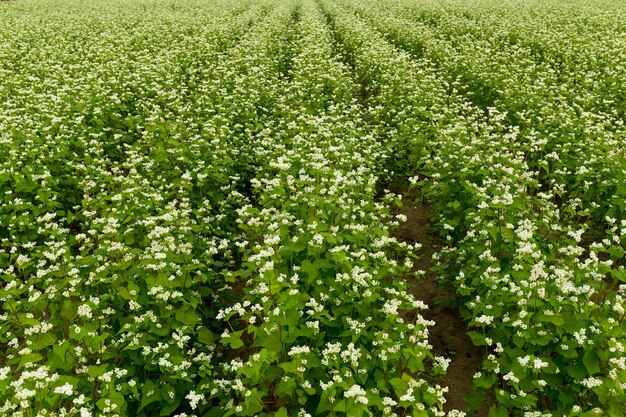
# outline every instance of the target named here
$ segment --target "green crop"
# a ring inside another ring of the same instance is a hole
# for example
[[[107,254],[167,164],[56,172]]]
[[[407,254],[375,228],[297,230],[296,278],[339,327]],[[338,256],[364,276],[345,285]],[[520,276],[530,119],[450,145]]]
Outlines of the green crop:
[[[481,368],[475,374],[469,409],[492,397],[489,417],[625,416],[626,410],[626,95],[626,6],[613,1],[380,0],[95,0],[19,0],[0,3],[0,416],[338,416],[464,416],[468,410],[450,410],[445,404],[449,388],[439,383],[451,360],[435,354],[429,336],[435,323],[408,280],[423,242],[401,242],[393,232],[406,217],[393,214],[402,197],[385,189],[400,183],[433,205],[435,231],[445,244],[434,255],[437,273],[456,293],[471,342],[485,350]]]

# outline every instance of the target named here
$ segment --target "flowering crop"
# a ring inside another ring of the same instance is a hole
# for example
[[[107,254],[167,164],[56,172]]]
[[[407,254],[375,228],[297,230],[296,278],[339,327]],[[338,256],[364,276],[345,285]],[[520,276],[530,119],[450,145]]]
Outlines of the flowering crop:
[[[366,81],[378,88],[371,116],[389,129],[389,143],[402,151],[419,175],[408,173],[410,180],[436,205],[442,235],[450,244],[439,254],[441,271],[450,274],[462,299],[474,342],[487,350],[483,371],[475,374],[475,386],[480,389],[494,389],[499,405],[493,413],[534,415],[624,415],[624,335],[624,234],[626,223],[623,210],[624,148],[623,111],[615,99],[623,95],[622,86],[609,81],[623,71],[622,63],[612,63],[612,56],[625,48],[613,35],[598,41],[605,28],[596,22],[604,12],[596,9],[588,23],[587,15],[565,8],[555,17],[535,18],[523,23],[542,30],[509,26],[509,16],[494,18],[490,3],[479,4],[478,11],[468,12],[466,2],[447,4],[447,10],[433,10],[399,2],[388,4],[344,1],[342,11],[356,26],[365,24],[374,29],[361,44],[376,45],[378,57],[382,55],[381,43],[387,42],[388,68],[383,59],[359,61],[361,55],[353,54],[358,72],[367,76]],[[577,60],[570,42],[594,52]],[[564,25],[585,21],[581,34],[561,29]],[[607,26],[623,32],[623,20],[614,19]],[[349,45],[357,36],[351,31],[342,39]],[[606,72],[608,80],[598,78],[599,68]],[[624,16],[621,7],[615,15]]]
[[[482,368],[474,376],[474,389],[496,396],[489,416],[624,416],[626,400],[626,168],[625,96],[626,8],[603,0],[530,6],[521,1],[451,0],[437,3],[405,0],[114,1],[21,0],[0,4],[0,412],[3,416],[463,416],[464,412],[445,408],[447,389],[438,382],[452,359],[435,355],[428,338],[434,322],[424,317],[429,306],[414,296],[406,280],[422,242],[403,243],[391,236],[400,219],[391,214],[400,197],[383,189],[389,180],[404,181],[434,204],[437,229],[447,245],[436,254],[438,273],[456,289],[471,340],[486,350]]]

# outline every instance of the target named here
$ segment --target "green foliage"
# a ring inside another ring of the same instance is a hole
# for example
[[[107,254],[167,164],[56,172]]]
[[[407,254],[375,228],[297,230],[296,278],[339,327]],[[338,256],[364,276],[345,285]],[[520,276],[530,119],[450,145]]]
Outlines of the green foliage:
[[[399,220],[390,213],[399,196],[380,190],[385,179],[404,179],[435,207],[437,231],[447,244],[435,256],[438,274],[456,288],[472,342],[486,351],[482,369],[474,375],[472,408],[490,393],[495,399],[488,416],[623,416],[626,412],[626,271],[626,180],[623,61],[626,12],[619,2],[534,3],[457,0],[441,3],[426,1],[322,0],[87,2],[25,0],[0,7],[0,345],[0,414],[95,416],[463,416],[461,411],[442,412],[447,388],[436,385],[448,362],[431,351],[426,305],[410,294],[406,280],[419,247],[390,237]]]

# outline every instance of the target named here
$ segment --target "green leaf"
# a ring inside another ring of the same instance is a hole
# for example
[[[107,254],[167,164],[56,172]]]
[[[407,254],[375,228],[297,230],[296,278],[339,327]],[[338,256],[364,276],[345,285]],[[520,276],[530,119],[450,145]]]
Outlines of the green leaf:
[[[107,365],[105,364],[106,365],[102,365],[98,366],[94,365],[88,367],[88,375],[92,377],[92,378],[96,378],[104,374],[107,370]]]
[[[143,386],[142,391],[142,399],[141,404],[138,411],[141,411],[145,407],[150,404],[156,401],[160,400],[160,391],[156,390],[156,385],[150,380],[146,380]]]
[[[319,277],[319,273],[318,268],[314,265],[308,260],[306,260],[302,263],[301,268],[302,272],[306,273],[308,275],[310,283],[311,282]]]
[[[579,357],[578,356],[578,352],[576,349],[572,348],[565,350],[561,348],[560,347],[559,352],[563,357],[570,359]]]
[[[420,356],[415,355],[411,356],[406,365],[409,370],[415,373],[415,372],[419,371],[424,372],[425,368],[423,364],[423,357],[421,356]]]
[[[69,344],[66,340],[61,343],[53,344],[52,352],[48,353],[48,365],[55,369],[59,369],[68,370],[74,365],[74,361],[72,355],[66,356],[66,354]]]
[[[586,368],[590,375],[592,375],[600,372],[599,359],[597,354],[595,350],[591,349],[585,351],[583,358],[583,362]]]
[[[42,349],[42,348],[50,346],[55,345],[56,341],[56,340],[53,336],[48,333],[44,333],[44,334],[39,335],[38,339],[36,343],[38,349]]]
[[[582,328],[583,327],[584,327],[581,322],[578,318],[571,314],[563,314],[562,317],[564,322],[563,323],[563,328],[569,332],[572,333],[576,332]]]
[[[62,317],[71,323],[74,319],[76,316],[76,308],[72,303],[72,302],[68,300],[63,302],[60,312]]]
[[[124,398],[122,394],[113,391],[107,394],[96,403],[96,404],[100,410],[104,410],[105,408],[110,406],[110,404],[116,404],[118,407],[115,409],[121,412],[123,407],[126,403]]]
[[[126,287],[121,286],[121,287],[118,288],[118,292],[124,299],[129,300],[134,299],[134,297],[132,297],[130,293]]]
[[[178,310],[175,317],[180,322],[185,324],[189,326],[194,326],[197,322],[199,320],[199,316],[193,310],[188,307]]]
[[[23,355],[21,358],[19,364],[18,369],[25,365],[25,364],[29,363],[31,364],[39,362],[42,358],[41,354],[35,353],[29,353],[31,354]]]
[[[340,401],[335,403],[332,409],[336,412],[342,412],[346,409],[347,399],[346,400],[345,398]],[[351,414],[346,414],[349,415]]]
[[[625,252],[623,248],[614,245],[609,248],[607,252],[611,255],[612,258],[618,259],[623,257]]]
[[[230,343],[230,347],[234,349],[238,349],[242,347],[243,347],[244,343],[240,338],[235,338],[237,339],[232,339]]]
[[[229,334],[226,338],[223,338],[221,342],[224,344],[228,344],[231,348],[236,349],[241,348],[244,344],[242,340],[241,341],[241,336],[243,332],[243,330],[235,332]]]
[[[287,379],[281,379],[281,380],[276,390],[276,394],[279,396],[284,397],[289,397],[294,394],[293,393],[296,387],[296,383],[294,378],[291,378]]]
[[[561,391],[559,394],[559,399],[560,409],[568,409],[573,405],[576,403],[576,396],[572,393],[568,391]]]
[[[454,201],[449,203],[448,202],[447,207],[448,207],[456,211],[458,211],[461,207],[461,203],[458,201]]]
[[[163,406],[160,411],[160,415],[161,417],[170,416],[179,408],[181,400],[180,398],[175,398],[173,403]]]
[[[209,345],[213,345],[215,341],[215,336],[211,331],[206,328],[203,327],[198,330],[198,340],[203,343]]]
[[[587,377],[588,373],[585,366],[583,364],[579,363],[580,364],[566,366],[566,370],[567,374],[568,375],[572,378],[577,380],[581,380]]]
[[[375,377],[374,380],[376,381],[378,390],[382,390],[385,389],[385,376],[382,370],[378,369],[377,368],[374,372]]]
[[[507,417],[509,416],[508,411],[505,407],[501,407],[491,406],[489,410],[489,412],[488,417]]]
[[[471,331],[467,333],[475,346],[482,346],[486,345],[485,337],[482,333]]]
[[[307,244],[305,240],[303,239],[299,239],[294,245],[293,243],[292,250],[295,252],[300,252],[306,249]]]
[[[559,314],[550,315],[550,316],[545,314],[541,312],[534,314],[535,321],[536,320],[540,322],[546,322],[554,324],[557,326],[560,326],[564,324],[564,320],[562,318]]]
[[[280,367],[288,373],[298,373],[297,368],[299,367],[299,363],[295,361],[289,361],[279,365]]]
[[[513,230],[507,228],[503,228],[502,227],[501,232],[503,239],[510,242],[515,240],[515,235],[513,231]]]
[[[468,395],[464,397],[464,401],[468,404],[468,409],[471,410],[477,410],[481,408],[485,402],[486,400],[486,396],[475,391],[468,394]]]
[[[288,417],[287,409],[285,407],[281,407],[274,415],[274,417]]]
[[[389,381],[390,385],[394,388],[394,391],[397,397],[400,397],[405,395],[408,388],[408,383],[405,381],[399,378],[394,378]]]
[[[496,375],[492,373],[484,373],[478,378],[474,380],[474,386],[478,388],[490,388],[496,381]]]

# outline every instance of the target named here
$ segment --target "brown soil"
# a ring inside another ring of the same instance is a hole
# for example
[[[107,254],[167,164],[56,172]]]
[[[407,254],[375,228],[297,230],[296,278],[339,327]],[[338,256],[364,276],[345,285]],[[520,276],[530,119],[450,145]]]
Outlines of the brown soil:
[[[430,330],[430,342],[433,346],[433,353],[438,356],[443,356],[452,360],[445,375],[438,378],[436,383],[449,388],[446,398],[445,411],[455,409],[465,411],[468,405],[464,397],[470,393],[474,373],[480,370],[483,354],[481,350],[472,343],[463,320],[454,306],[455,292],[437,284],[437,274],[431,271],[433,254],[442,246],[440,239],[429,232],[432,209],[425,203],[415,202],[415,196],[403,197],[403,206],[394,210],[395,214],[404,214],[408,219],[393,234],[398,240],[410,243],[416,242],[421,243],[420,258],[414,261],[413,271],[426,271],[421,279],[410,278],[412,294],[429,306],[424,318],[435,321],[435,325]],[[474,417],[488,416],[489,401],[479,409],[467,415]]]

